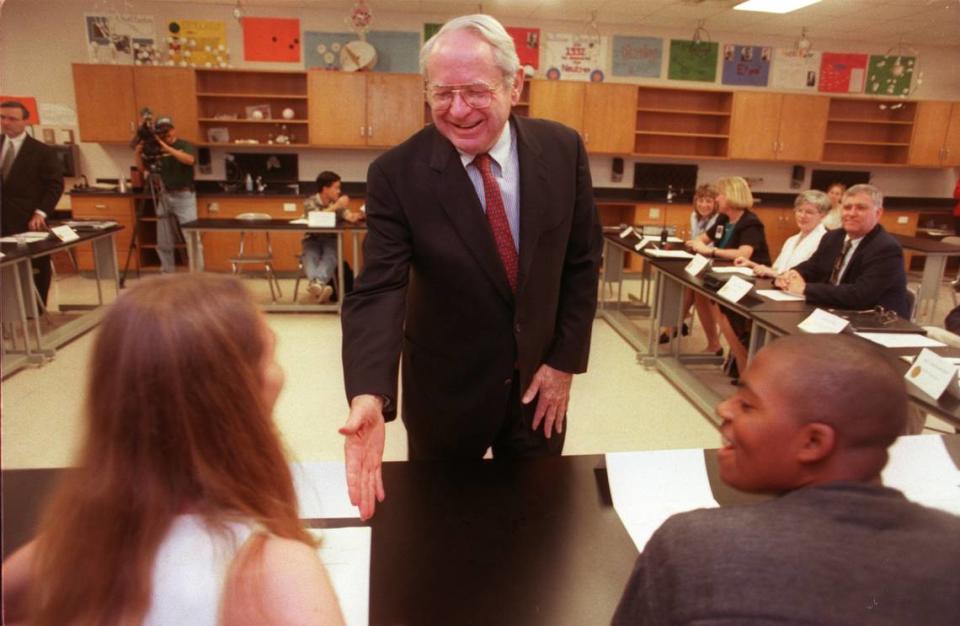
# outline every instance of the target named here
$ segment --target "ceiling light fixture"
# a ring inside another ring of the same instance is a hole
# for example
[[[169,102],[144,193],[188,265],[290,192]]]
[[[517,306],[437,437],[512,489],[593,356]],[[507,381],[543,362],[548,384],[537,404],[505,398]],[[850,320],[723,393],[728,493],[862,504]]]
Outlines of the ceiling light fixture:
[[[781,14],[788,13],[806,7],[821,1],[819,0],[747,0],[734,6],[734,10],[772,13]]]

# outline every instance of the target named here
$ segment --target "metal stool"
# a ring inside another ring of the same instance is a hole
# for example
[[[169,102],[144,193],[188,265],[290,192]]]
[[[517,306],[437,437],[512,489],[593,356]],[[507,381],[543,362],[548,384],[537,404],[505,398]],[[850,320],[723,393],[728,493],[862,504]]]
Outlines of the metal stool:
[[[241,231],[238,254],[230,259],[233,274],[238,274],[242,265],[263,265],[265,274],[269,285],[273,302],[277,301],[282,295],[280,285],[273,269],[273,256],[270,232],[264,232],[266,247],[266,254],[252,255],[245,254],[245,248],[247,231]],[[267,213],[241,213],[234,219],[249,221],[268,221],[273,218]]]

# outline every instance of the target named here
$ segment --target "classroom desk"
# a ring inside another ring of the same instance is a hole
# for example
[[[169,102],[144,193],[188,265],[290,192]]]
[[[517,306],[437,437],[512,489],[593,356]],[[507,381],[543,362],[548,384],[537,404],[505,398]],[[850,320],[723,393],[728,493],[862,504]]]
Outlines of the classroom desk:
[[[302,304],[295,302],[273,302],[263,306],[264,310],[270,312],[339,312],[344,298],[343,247],[343,235],[349,232],[353,238],[353,268],[359,268],[359,235],[366,231],[366,225],[339,221],[335,227],[329,228],[310,227],[304,224],[292,224],[289,220],[283,219],[255,220],[242,220],[226,218],[202,218],[180,225],[189,249],[190,271],[198,271],[195,262],[201,242],[201,234],[205,232],[291,232],[333,234],[337,236],[337,274],[340,291],[337,302],[328,304]]]
[[[113,283],[115,295],[119,293],[119,276],[116,255],[115,235],[123,228],[119,224],[100,229],[77,231],[78,239],[67,242],[52,238],[27,244],[26,248],[20,247],[15,243],[0,242],[0,250],[5,255],[3,262],[10,256],[10,270],[4,269],[4,284],[15,266],[20,270],[16,272],[15,285],[10,288],[3,286],[3,312],[5,321],[12,310],[22,325],[29,317],[33,319],[32,330],[35,335],[36,350],[31,350],[29,356],[26,351],[10,361],[9,371],[5,360],[3,371],[4,376],[28,363],[40,363],[53,357],[55,350],[99,324],[106,309],[104,299],[102,280],[106,279]],[[97,303],[92,305],[72,305],[71,309],[84,309],[84,313],[46,333],[41,333],[38,310],[34,292],[33,274],[29,261],[35,258],[52,255],[57,252],[90,243],[93,251],[94,273],[97,290]],[[23,299],[23,317],[19,317],[20,300]]]
[[[929,324],[936,324],[938,320],[934,319],[939,292],[944,276],[947,258],[954,256],[960,256],[960,246],[944,243],[940,241],[897,234],[893,234],[904,250],[926,256],[921,280],[920,291],[916,305],[918,313],[916,319],[923,319]]]
[[[307,525],[318,527],[368,525],[372,527],[370,626],[405,624],[424,626],[495,624],[499,626],[576,626],[609,623],[638,553],[611,504],[603,455],[590,455],[504,461],[484,460],[453,462],[386,462],[382,470],[387,497],[368,524],[357,520],[308,520]],[[63,469],[3,470],[3,545],[4,557],[30,538],[41,501]]]
[[[604,238],[603,267],[597,315],[608,323],[639,354],[646,354],[647,346],[640,333],[637,324],[630,318],[635,317],[649,317],[652,310],[649,300],[651,289],[651,280],[649,264],[645,263],[641,275],[641,292],[638,300],[629,296],[625,301],[623,297],[623,282],[626,273],[624,269],[625,259],[631,254],[636,254],[633,246],[636,242],[635,238],[621,238],[616,232],[606,232]]]
[[[12,250],[4,247],[3,256],[0,260],[0,290],[2,288],[0,320],[5,329],[9,329],[11,347],[7,350],[7,341],[0,341],[0,372],[5,376],[29,364],[42,361],[39,320],[36,304],[32,291],[32,266],[27,248],[12,246]],[[21,338],[23,343],[22,349],[19,345]]]

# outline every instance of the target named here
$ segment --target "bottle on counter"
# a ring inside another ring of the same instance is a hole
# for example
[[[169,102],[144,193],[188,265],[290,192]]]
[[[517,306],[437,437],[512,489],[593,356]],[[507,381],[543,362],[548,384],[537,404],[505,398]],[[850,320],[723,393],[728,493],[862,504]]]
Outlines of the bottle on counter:
[[[245,177],[245,190],[248,192],[253,192],[254,186],[253,179],[251,174],[247,173]]]

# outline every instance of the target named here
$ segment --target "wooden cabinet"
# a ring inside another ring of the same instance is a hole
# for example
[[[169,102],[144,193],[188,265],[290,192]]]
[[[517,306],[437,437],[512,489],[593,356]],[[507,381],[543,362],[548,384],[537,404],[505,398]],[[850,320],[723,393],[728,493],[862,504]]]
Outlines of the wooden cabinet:
[[[638,91],[634,153],[642,155],[673,157],[712,158],[723,158],[727,156],[730,133],[730,123],[732,92],[639,87]]]
[[[418,74],[357,73],[312,71],[308,73],[309,135],[311,145],[331,147],[388,147],[398,144],[421,128],[423,121],[423,109],[422,80]]]
[[[907,164],[914,122],[917,110],[917,103],[903,100],[860,99],[848,98],[831,98],[822,161],[827,162],[863,164]]]
[[[123,226],[123,230],[116,233],[115,237],[118,265],[122,271],[133,234],[135,221],[134,200],[131,196],[102,196],[72,195],[70,199],[73,219],[112,220]],[[82,245],[75,248],[78,267],[81,271],[92,271],[94,267],[92,246]],[[131,259],[130,270],[137,270],[141,268],[139,249],[137,249]]]
[[[210,144],[243,141],[294,147],[307,145],[308,139],[307,79],[305,72],[198,69],[196,73],[196,100],[194,109],[199,115],[200,142]],[[285,135],[289,140],[289,144],[273,144],[274,138]],[[255,109],[261,111],[264,117],[257,120],[254,114]],[[292,117],[284,118],[283,113],[287,110],[292,111]]]
[[[729,158],[802,161],[818,161],[821,157],[827,122],[829,99],[821,96],[780,94],[756,92],[739,92],[734,95],[731,121]]]
[[[535,80],[531,82],[529,112],[530,116],[549,119],[562,123],[580,132],[588,152],[595,153],[628,154],[633,151],[633,136],[635,125],[636,89],[634,85]]]
[[[909,164],[914,165],[947,167],[960,165],[960,103],[940,102],[918,102],[917,112],[909,154]]]
[[[141,109],[150,108],[155,116],[169,116],[173,119],[180,137],[195,142],[197,138],[196,86],[194,70],[186,68],[146,67],[74,64],[73,73],[80,139],[87,142],[125,143],[131,140],[139,123]]]

